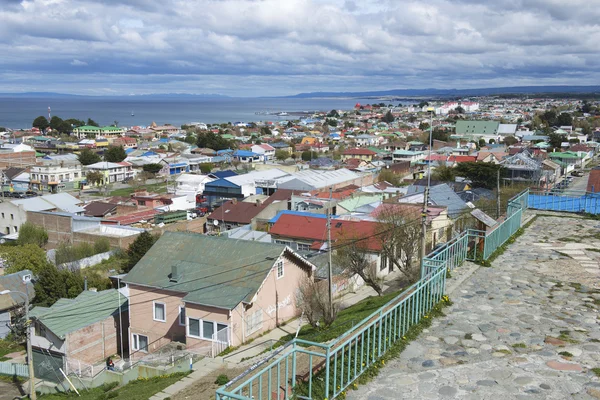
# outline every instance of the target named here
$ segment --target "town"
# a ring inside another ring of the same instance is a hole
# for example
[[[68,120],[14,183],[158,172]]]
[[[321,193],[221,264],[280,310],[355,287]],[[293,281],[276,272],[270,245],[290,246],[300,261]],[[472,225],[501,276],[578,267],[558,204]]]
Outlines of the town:
[[[582,233],[600,212],[600,161],[600,102],[584,96],[512,96],[417,100],[404,105],[396,99],[381,99],[346,110],[329,110],[298,116],[293,110],[277,115],[256,115],[273,121],[174,125],[150,121],[144,126],[100,126],[91,118],[85,121],[54,115],[38,116],[27,129],[0,128],[0,163],[2,186],[0,209],[0,374],[15,378],[0,384],[0,390],[44,398],[61,391],[124,398],[136,390],[140,399],[216,399],[362,398],[361,373],[383,370],[390,353],[433,336],[431,332],[418,335],[455,300],[448,290],[466,270],[493,271],[492,262],[511,258],[502,253],[509,244],[533,251],[514,239],[544,218],[552,218],[555,230],[535,225],[543,248],[557,245],[548,238],[563,229],[571,234],[561,245],[575,245],[586,236],[556,223],[571,212]],[[582,343],[598,350],[597,316],[600,298],[594,243],[557,250],[558,256],[582,265],[570,295],[583,298],[589,315],[572,318],[574,328],[547,335],[539,350]],[[434,365],[469,365],[467,344],[487,341],[484,330],[470,333],[448,323],[447,331],[459,330],[465,349],[445,338],[448,347],[439,358],[420,359],[409,366],[422,372]],[[568,348],[550,369],[588,371],[595,384],[580,389],[591,396],[599,396],[597,354],[578,362],[579,348]],[[490,347],[487,351],[498,359],[531,345],[518,337],[511,347]],[[440,386],[439,399],[456,392],[454,387]],[[459,290],[454,293],[464,308],[469,300]],[[555,296],[566,296],[553,283]]]

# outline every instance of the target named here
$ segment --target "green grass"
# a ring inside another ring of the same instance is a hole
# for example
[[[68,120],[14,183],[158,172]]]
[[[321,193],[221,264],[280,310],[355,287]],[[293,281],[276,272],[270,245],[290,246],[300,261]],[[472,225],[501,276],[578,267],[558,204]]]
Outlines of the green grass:
[[[513,348],[525,348],[527,347],[525,343],[517,343],[512,345]]]
[[[72,399],[87,400],[103,400],[107,399],[130,400],[145,400],[188,375],[187,371],[159,377],[147,378],[141,378],[114,390],[112,385],[90,389],[89,391],[80,391],[81,396],[71,392],[67,393],[50,394],[46,395],[38,396],[38,398],[46,400]]]
[[[584,250],[589,251],[596,252],[600,252],[600,249],[594,248],[587,248]]]
[[[600,377],[600,367],[596,367],[598,368],[592,368],[591,371],[598,377]]]
[[[166,183],[163,182],[159,183],[151,184],[135,187],[130,187],[118,189],[111,191],[110,194],[112,196],[121,196],[128,197],[137,190],[146,190],[150,192],[162,194],[166,193]]]
[[[25,349],[24,345],[10,340],[4,339],[0,339],[0,358],[4,358],[5,355],[11,353],[20,351]]]
[[[6,382],[9,383],[13,383],[21,385],[22,384],[25,382],[25,379],[17,376],[8,375],[0,374],[0,381]]]
[[[471,333],[467,333],[464,335],[464,339],[469,340],[473,339],[472,338],[472,334]]]
[[[298,335],[299,339],[316,342],[325,342],[337,338],[367,317],[379,309],[391,300],[399,295],[403,291],[398,291],[380,296],[373,296],[363,300],[339,312],[335,321],[328,327],[315,328],[309,325],[302,327]],[[293,339],[295,334],[283,336],[273,348],[284,344]]]
[[[558,354],[565,357],[573,357],[573,354],[569,352],[565,351],[561,351],[563,352],[559,352]]]

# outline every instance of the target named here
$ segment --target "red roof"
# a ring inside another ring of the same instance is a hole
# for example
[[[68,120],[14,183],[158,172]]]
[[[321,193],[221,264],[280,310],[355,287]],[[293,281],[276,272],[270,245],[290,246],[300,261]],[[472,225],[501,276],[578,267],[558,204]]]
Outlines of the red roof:
[[[321,218],[308,216],[284,214],[279,217],[268,233],[281,237],[311,241],[319,243],[325,242],[327,238],[326,218]],[[363,238],[359,243],[371,251],[380,252],[382,247],[377,235],[379,223],[370,221],[352,221],[333,219],[331,226],[331,234],[333,242]]]
[[[355,185],[348,185],[337,189],[332,192],[332,198],[340,200],[351,196],[359,187]],[[323,191],[319,192],[315,191],[311,193],[317,198],[324,199],[329,199],[329,191]]]
[[[231,200],[225,203],[211,213],[207,218],[209,220],[217,220],[227,222],[242,224],[249,224],[252,220],[256,216],[269,205],[276,201],[288,201],[294,193],[298,194],[302,192],[283,189],[278,189],[275,193],[260,203],[252,202],[235,201]]]
[[[129,225],[140,222],[140,221],[145,220],[147,221],[154,218],[155,215],[159,213],[159,212],[153,209],[148,209],[150,210],[146,210],[118,216],[107,218],[107,220],[111,221],[115,221],[120,223],[120,225]]]
[[[372,156],[377,154],[377,153],[371,150],[363,148],[355,148],[351,149],[348,149],[343,152],[343,155],[370,155]]]

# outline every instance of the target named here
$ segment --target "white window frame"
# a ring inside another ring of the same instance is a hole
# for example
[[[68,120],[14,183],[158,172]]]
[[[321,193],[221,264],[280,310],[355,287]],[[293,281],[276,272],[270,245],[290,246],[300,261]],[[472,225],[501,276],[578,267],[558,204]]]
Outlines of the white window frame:
[[[246,335],[249,336],[258,331],[262,330],[263,324],[263,311],[264,310],[260,309],[251,314],[246,315],[246,322],[245,320],[246,328]]]
[[[167,321],[166,308],[166,303],[163,302],[153,301],[153,320],[159,322],[165,322]],[[162,305],[164,309],[164,319],[157,319],[156,316],[156,306],[158,305]]]
[[[279,259],[276,264],[275,267],[276,271],[276,275],[277,279],[280,279],[284,277],[284,265],[283,260]],[[280,266],[281,268],[281,275],[280,272]]]
[[[142,336],[146,338],[146,342],[148,347],[149,345],[149,338],[148,336],[135,333],[133,333],[132,336],[132,341],[131,346],[133,350],[147,353],[148,352],[148,348],[144,349],[141,349],[139,345],[140,342],[139,337]]]
[[[185,310],[185,306],[180,305],[179,307],[179,311],[178,320],[180,326],[186,326],[186,319]],[[182,319],[183,316],[183,321]]]
[[[311,244],[298,243],[297,246],[297,250],[302,251],[310,251],[311,245]]]
[[[186,336],[196,339],[208,341],[215,341],[211,338],[205,338],[203,330],[204,326],[204,323],[213,323],[213,331],[215,335],[218,331],[218,325],[222,325],[230,328],[230,325],[226,323],[208,320],[206,320],[199,318],[190,317],[186,317]],[[194,335],[190,334],[189,327],[190,326],[189,321],[192,320],[197,320],[199,323],[199,336]],[[229,342],[229,337],[228,340]]]

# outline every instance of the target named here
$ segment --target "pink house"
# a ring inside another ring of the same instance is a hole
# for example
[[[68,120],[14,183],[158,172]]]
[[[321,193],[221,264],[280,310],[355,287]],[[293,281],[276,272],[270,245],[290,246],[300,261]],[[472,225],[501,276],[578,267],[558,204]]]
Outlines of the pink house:
[[[237,346],[275,327],[279,324],[297,316],[296,293],[304,276],[312,279],[315,266],[284,245],[251,241],[245,241],[181,232],[166,232],[129,273],[123,281],[128,283],[130,291],[130,339],[133,352],[153,352],[172,341],[185,343],[188,348],[210,348],[215,342],[225,346]]]

